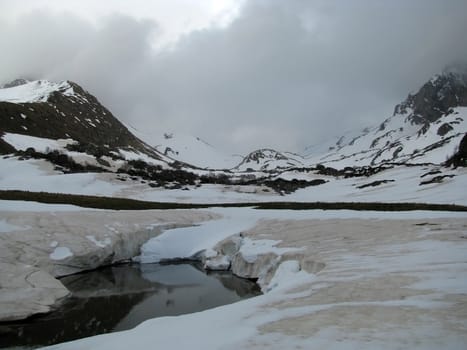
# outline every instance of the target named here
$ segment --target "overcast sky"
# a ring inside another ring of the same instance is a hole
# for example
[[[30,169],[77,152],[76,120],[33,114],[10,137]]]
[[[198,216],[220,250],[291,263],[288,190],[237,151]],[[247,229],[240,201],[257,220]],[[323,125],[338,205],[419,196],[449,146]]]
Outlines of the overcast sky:
[[[282,150],[298,151],[347,131],[379,123],[391,114],[395,105],[449,63],[467,61],[467,1],[463,0],[241,0],[133,0],[0,0],[0,83],[20,77],[75,81],[92,93],[120,119],[140,129],[156,133],[177,132],[198,136],[228,152],[244,153],[260,147],[272,147]]]

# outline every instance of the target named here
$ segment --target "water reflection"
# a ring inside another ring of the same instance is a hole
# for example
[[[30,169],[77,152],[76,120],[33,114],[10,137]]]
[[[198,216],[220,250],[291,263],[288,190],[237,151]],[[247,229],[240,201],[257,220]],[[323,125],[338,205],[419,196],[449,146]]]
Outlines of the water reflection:
[[[238,278],[229,273],[211,273],[207,274],[195,265],[189,264],[163,265],[146,264],[145,265],[117,266],[63,278],[62,282],[72,291],[73,297],[67,300],[60,309],[48,315],[23,322],[0,324],[0,348],[19,346],[26,348],[48,345],[98,334],[129,329],[150,318],[177,315],[200,311],[254,296],[260,293],[256,285],[249,281]]]

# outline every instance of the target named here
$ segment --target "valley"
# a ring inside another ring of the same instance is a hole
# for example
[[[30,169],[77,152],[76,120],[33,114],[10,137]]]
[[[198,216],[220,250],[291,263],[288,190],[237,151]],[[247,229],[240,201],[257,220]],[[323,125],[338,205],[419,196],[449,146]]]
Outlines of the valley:
[[[123,263],[145,270],[163,263],[197,262],[204,271],[224,271],[257,284],[264,294],[200,312],[149,319],[128,330],[50,346],[50,349],[126,349],[129,343],[141,349],[150,348],[156,339],[167,348],[313,348],[342,344],[341,348],[439,348],[460,349],[467,341],[465,334],[466,254],[467,168],[467,71],[446,71],[438,74],[396,106],[393,115],[360,132],[338,138],[337,142],[296,152],[262,148],[243,156],[226,154],[198,137],[161,131],[160,135],[151,135],[123,123],[84,88],[70,81],[61,82],[16,80],[0,89],[0,330],[11,335],[10,324],[56,314],[62,305],[81,292],[69,288],[61,279]],[[392,346],[385,346],[388,328],[392,335]],[[108,282],[114,287],[120,283],[112,277]],[[140,282],[147,287],[144,275]]]

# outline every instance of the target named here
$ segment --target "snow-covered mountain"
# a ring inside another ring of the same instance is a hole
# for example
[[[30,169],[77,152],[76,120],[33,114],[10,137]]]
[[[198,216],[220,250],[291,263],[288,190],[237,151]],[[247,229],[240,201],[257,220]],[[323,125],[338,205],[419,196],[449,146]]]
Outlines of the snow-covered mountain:
[[[198,137],[180,133],[167,132],[154,134],[145,132],[131,126],[128,126],[129,130],[135,135],[142,140],[153,147],[162,154],[178,161],[190,164],[198,168],[221,169],[230,169],[236,166],[243,158],[239,155],[230,155],[222,152],[212,145]]]
[[[282,200],[283,195],[294,201],[327,200],[332,192],[336,201],[346,193],[347,199],[352,200],[360,195],[370,199],[388,198],[385,189],[391,188],[391,192],[409,198],[419,198],[418,191],[430,188],[430,200],[438,196],[438,186],[451,189],[466,182],[465,169],[454,169],[441,165],[466,165],[467,155],[466,123],[467,117],[467,73],[448,71],[435,77],[396,107],[393,115],[374,128],[368,128],[356,135],[342,137],[324,154],[316,152],[317,146],[308,150],[312,155],[304,158],[296,154],[268,149],[259,149],[243,157],[226,156],[199,138],[178,134],[161,133],[155,136],[127,127],[119,121],[91,95],[75,83],[19,80],[0,88],[0,155],[0,189],[24,189],[34,191],[51,191],[55,186],[57,191],[79,193],[111,195],[144,199],[188,202]],[[408,168],[407,164],[420,166]]]
[[[296,167],[303,167],[303,160],[301,156],[288,152],[279,152],[273,149],[260,149],[252,152],[245,157],[233,170],[246,172],[261,171],[279,171]]]
[[[0,159],[0,167],[18,168],[22,165],[15,164],[24,161],[40,160],[40,166],[53,166],[53,176],[65,173],[104,173],[113,174],[108,178],[123,181],[134,181],[141,185],[143,191],[152,188],[176,189],[209,184],[236,185],[261,185],[270,174],[262,172],[245,174],[228,170],[241,161],[240,157],[225,157],[208,144],[198,138],[186,137],[176,137],[166,134],[159,138],[152,138],[140,133],[153,147],[136,136],[123,124],[119,121],[93,96],[76,84],[68,81],[55,83],[43,80],[37,81],[18,80],[0,89],[0,154],[6,155]],[[276,162],[271,169],[281,169],[286,157],[275,155]],[[268,181],[267,186],[274,188],[275,182]],[[202,169],[208,165],[211,169]],[[187,162],[195,163],[195,167]]]
[[[338,168],[343,168],[347,166],[372,166],[384,163],[431,163],[440,164],[444,162],[455,153],[467,130],[467,67],[448,69],[441,74],[435,76],[421,87],[417,92],[409,95],[406,100],[396,106],[393,115],[374,127],[365,129],[359,133],[342,137],[323,154],[316,153],[308,157],[308,164],[321,164]]]
[[[152,164],[167,167],[174,161],[165,156],[136,137],[103,106],[99,102],[96,98],[76,84],[68,81],[57,83],[41,80],[35,81],[17,80],[0,88],[0,153],[5,154],[20,151],[26,152],[37,157],[42,153],[45,157],[56,158],[64,154],[74,162],[83,166],[113,170],[122,165],[126,161],[136,160],[140,159]]]

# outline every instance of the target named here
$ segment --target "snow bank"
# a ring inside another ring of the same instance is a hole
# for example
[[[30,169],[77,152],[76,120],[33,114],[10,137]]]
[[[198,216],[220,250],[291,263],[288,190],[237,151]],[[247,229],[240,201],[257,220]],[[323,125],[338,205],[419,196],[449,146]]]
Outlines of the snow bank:
[[[257,220],[257,216],[251,214],[251,210],[246,209],[234,210],[221,210],[216,209],[215,212],[223,215],[222,219],[205,222],[198,226],[169,230],[145,243],[141,249],[141,255],[136,259],[143,263],[150,263],[159,262],[164,260],[183,259],[188,259],[193,258],[207,250],[211,250],[218,242],[232,235],[252,227]]]
[[[49,349],[88,349],[111,350],[126,349],[129,344],[139,349],[151,348],[155,341],[161,348],[234,349],[284,349],[295,348],[318,349],[397,349],[409,347],[413,349],[462,349],[467,340],[464,324],[465,316],[463,310],[467,277],[467,266],[464,258],[467,251],[467,242],[460,237],[465,227],[465,213],[435,213],[429,212],[387,213],[302,211],[258,211],[242,208],[238,209],[220,209],[233,218],[237,215],[245,219],[247,210],[253,217],[273,220],[263,221],[245,233],[244,238],[270,243],[258,246],[275,248],[269,241],[282,241],[281,247],[304,248],[309,257],[319,257],[327,266],[316,274],[308,273],[297,259],[286,259],[279,264],[270,280],[268,292],[261,296],[198,313],[149,320],[129,331],[97,336],[55,346]],[[212,245],[212,241],[200,235],[200,241],[209,243],[204,249]],[[239,221],[239,229],[244,229],[245,220]],[[335,220],[344,213],[345,220]]]

